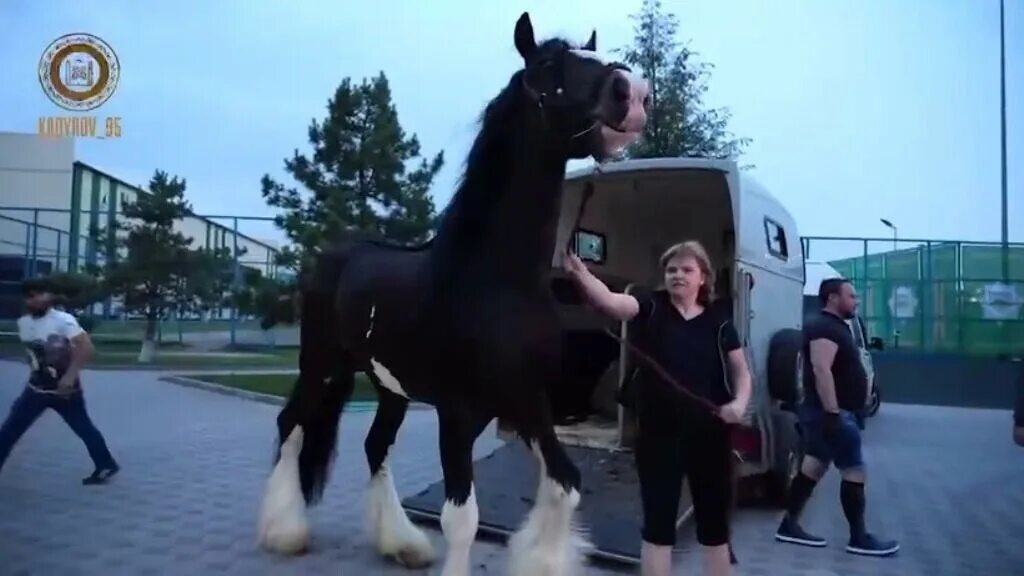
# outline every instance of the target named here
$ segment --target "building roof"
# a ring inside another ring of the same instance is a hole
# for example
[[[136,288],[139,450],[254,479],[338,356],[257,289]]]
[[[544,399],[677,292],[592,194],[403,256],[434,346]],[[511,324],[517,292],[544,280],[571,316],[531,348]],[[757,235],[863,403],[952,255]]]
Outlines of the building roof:
[[[76,160],[73,165],[82,167],[99,174],[115,182],[120,186],[132,189],[137,193],[148,194],[150,192],[139,186],[131,184],[115,176],[110,173],[87,163]],[[265,241],[254,238],[239,231],[237,237],[242,238],[264,247],[274,252],[278,252],[279,248],[270,244]],[[205,216],[193,213],[189,214],[201,220],[205,221],[214,226],[232,233],[235,232],[233,228],[215,221]]]

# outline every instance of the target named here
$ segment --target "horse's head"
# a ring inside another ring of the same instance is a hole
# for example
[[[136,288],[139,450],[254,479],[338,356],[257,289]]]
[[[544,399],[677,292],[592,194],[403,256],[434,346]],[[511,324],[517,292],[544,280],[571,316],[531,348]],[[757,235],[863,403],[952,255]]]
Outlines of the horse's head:
[[[557,39],[537,45],[529,15],[525,12],[517,22],[514,35],[515,45],[526,65],[522,72],[523,88],[529,97],[542,109],[546,124],[556,140],[567,144],[570,157],[581,158],[591,156],[600,161],[636,139],[643,130],[647,120],[645,107],[648,99],[648,84],[623,64],[605,60],[596,53],[596,31],[584,46],[577,48]]]

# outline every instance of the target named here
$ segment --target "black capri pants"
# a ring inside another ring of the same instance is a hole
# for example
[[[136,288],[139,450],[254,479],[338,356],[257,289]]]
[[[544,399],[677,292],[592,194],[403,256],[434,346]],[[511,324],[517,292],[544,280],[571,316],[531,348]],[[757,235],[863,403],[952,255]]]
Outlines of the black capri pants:
[[[674,546],[676,542],[676,527],[683,480],[687,478],[693,503],[698,543],[707,546],[717,546],[729,543],[730,529],[729,520],[733,499],[733,461],[731,441],[731,426],[710,416],[688,418],[686,423],[667,423],[661,418],[641,418],[638,424],[635,455],[642,500],[643,520],[642,536],[644,541],[656,545]]]

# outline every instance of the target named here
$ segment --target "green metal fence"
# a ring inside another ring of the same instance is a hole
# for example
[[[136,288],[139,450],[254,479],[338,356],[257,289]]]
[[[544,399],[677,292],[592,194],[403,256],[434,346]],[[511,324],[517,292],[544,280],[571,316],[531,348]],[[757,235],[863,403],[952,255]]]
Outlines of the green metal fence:
[[[0,206],[0,332],[10,331],[15,315],[21,311],[19,286],[22,279],[43,274],[82,270],[86,264],[103,265],[113,254],[113,240],[101,234],[77,233],[73,230],[88,230],[91,226],[73,224],[76,218],[90,222],[96,220],[88,210],[79,213],[66,209]],[[245,268],[257,270],[265,277],[275,278],[290,275],[291,271],[278,266],[276,259],[277,247],[262,239],[275,234],[272,217],[254,217],[227,215],[192,215],[174,226],[191,239],[193,247],[227,248],[232,257],[233,284],[240,285]],[[234,306],[213,306],[202,318],[194,314],[161,319],[159,333],[160,340],[182,340],[183,333],[224,334],[226,343],[237,344],[239,330],[258,331],[258,320],[240,317]],[[86,315],[103,318],[102,330],[120,334],[141,334],[144,323],[120,313],[116,299],[108,299],[86,310]],[[120,211],[110,211],[105,216],[111,221],[124,219]],[[260,341],[255,336],[246,339]]]
[[[1005,251],[1006,266],[1004,275],[1004,249],[1000,243],[929,240],[901,240],[866,238],[808,237],[802,239],[805,257],[810,262],[826,262],[843,276],[852,280],[861,297],[861,313],[872,336],[880,336],[891,347],[982,355],[1021,354],[1024,350],[1024,243],[1011,243]]]
[[[1011,243],[1006,252],[1007,267],[1004,278],[1002,245],[995,243],[931,240],[904,240],[815,236],[801,239],[806,261],[829,263],[838,273],[851,279],[861,295],[861,313],[872,336],[880,336],[890,347],[985,355],[1024,353],[1024,243]],[[19,280],[37,274],[80,269],[85,263],[103,264],[110,245],[105,239],[69,231],[90,229],[85,225],[72,226],[75,215],[69,210],[0,206],[0,296],[17,298]],[[183,227],[196,246],[231,248],[235,282],[239,282],[243,268],[254,268],[270,278],[287,272],[274,263],[275,248],[257,239],[275,234],[272,217],[210,216],[195,215]],[[229,334],[228,342],[236,343],[236,330],[256,327],[252,319],[240,318],[236,310],[226,307],[213,310],[201,326],[196,318],[174,318],[172,324],[162,323],[166,331],[181,338],[181,331],[222,329]],[[109,319],[116,317],[116,303],[107,300],[92,311]],[[109,219],[119,218],[118,212],[110,212]]]

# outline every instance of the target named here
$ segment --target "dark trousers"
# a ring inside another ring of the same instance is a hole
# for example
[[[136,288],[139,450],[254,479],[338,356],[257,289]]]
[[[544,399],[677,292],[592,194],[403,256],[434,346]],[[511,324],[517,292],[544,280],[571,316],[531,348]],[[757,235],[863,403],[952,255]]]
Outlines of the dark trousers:
[[[0,470],[13,447],[26,431],[48,407],[57,412],[84,443],[97,469],[113,467],[114,461],[103,437],[92,422],[87,413],[83,394],[80,390],[68,396],[40,393],[26,387],[22,394],[12,404],[7,418],[0,428]]]

